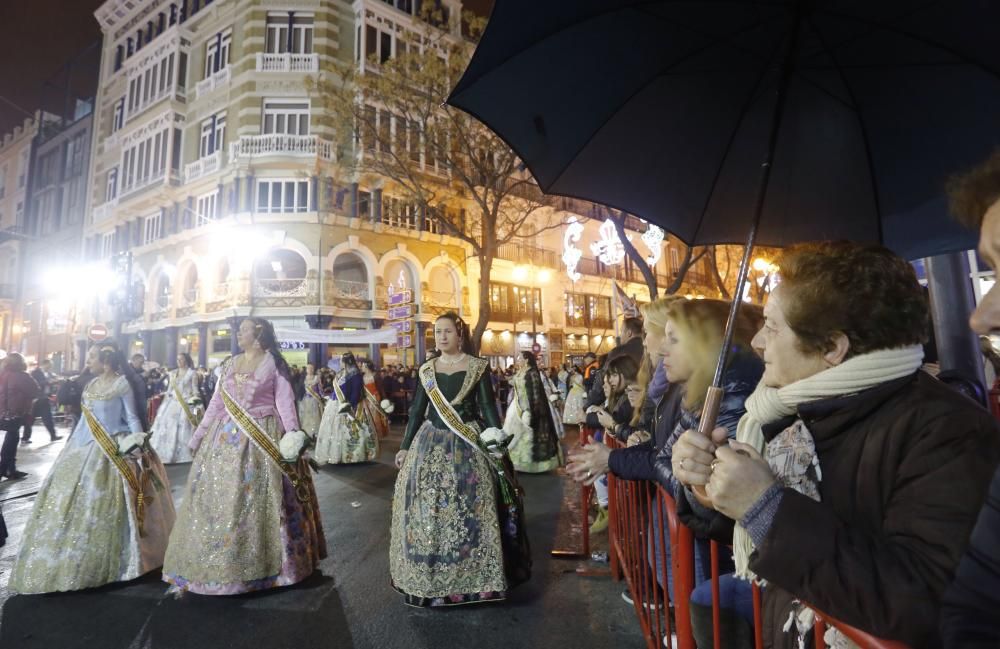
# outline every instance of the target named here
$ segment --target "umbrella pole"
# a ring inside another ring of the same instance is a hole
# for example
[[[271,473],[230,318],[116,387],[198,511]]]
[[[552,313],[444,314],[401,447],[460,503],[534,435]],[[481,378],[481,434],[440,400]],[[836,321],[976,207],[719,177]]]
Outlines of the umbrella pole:
[[[708,389],[698,427],[699,432],[709,437],[715,426],[724,394],[722,383],[730,352],[737,318],[747,280],[751,260],[766,198],[776,148],[786,102],[788,87],[792,74],[802,16],[801,1],[796,5],[793,25],[776,92],[776,104],[771,123],[767,150],[761,169],[761,179],[756,198],[753,217],[739,268],[736,286],[728,317],[723,340],[712,385]],[[704,487],[695,487],[702,494]]]

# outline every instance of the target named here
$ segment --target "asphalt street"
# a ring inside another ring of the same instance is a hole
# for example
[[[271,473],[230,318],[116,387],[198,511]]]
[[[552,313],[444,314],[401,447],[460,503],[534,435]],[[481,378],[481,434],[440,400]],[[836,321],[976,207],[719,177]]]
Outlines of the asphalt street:
[[[38,484],[63,445],[40,440],[19,450],[19,468],[31,474],[25,480],[0,482],[0,499],[11,537],[0,551],[0,649],[196,649],[242,648],[279,649],[344,648],[413,649],[558,647],[637,648],[645,646],[632,608],[619,597],[623,586],[607,577],[578,575],[576,568],[600,568],[604,565],[550,560],[550,549],[573,545],[573,517],[560,513],[575,501],[578,492],[560,475],[522,476],[534,562],[533,580],[515,590],[508,602],[433,610],[407,608],[388,584],[388,544],[391,498],[396,471],[390,464],[400,438],[389,436],[378,464],[327,467],[315,477],[330,555],[311,578],[299,585],[245,596],[209,597],[187,594],[178,599],[167,594],[157,572],[134,581],[81,592],[33,596],[13,595],[7,589],[7,582]],[[168,466],[175,501],[179,501],[189,465]]]

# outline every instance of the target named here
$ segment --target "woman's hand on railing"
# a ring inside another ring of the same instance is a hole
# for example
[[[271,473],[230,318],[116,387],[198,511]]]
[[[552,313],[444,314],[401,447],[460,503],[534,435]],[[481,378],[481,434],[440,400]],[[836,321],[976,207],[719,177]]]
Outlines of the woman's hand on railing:
[[[575,481],[588,485],[592,484],[609,471],[608,462],[611,450],[603,443],[595,443],[590,437],[589,444],[570,453],[566,471]]]

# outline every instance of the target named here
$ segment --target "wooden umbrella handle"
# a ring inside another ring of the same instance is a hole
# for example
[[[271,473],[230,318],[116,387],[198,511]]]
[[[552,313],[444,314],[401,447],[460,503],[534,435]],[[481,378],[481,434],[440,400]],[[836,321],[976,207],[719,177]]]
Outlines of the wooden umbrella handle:
[[[724,389],[710,385],[707,392],[698,427],[698,431],[707,438],[711,438],[711,434],[715,427],[724,394]],[[690,487],[703,506],[711,507],[711,501],[703,485],[693,485]]]

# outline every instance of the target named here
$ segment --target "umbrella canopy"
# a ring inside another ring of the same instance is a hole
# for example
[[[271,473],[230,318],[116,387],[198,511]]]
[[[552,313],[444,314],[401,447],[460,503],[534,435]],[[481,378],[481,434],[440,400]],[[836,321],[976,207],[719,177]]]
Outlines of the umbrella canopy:
[[[1000,49],[997,45],[1000,3],[963,0],[920,2],[897,0],[730,1],[692,2],[620,0],[575,0],[571,3],[497,0],[482,41],[448,102],[485,122],[519,154],[545,192],[578,197],[618,207],[662,226],[690,245],[743,242],[753,224],[759,189],[765,188],[756,243],[774,247],[811,239],[843,239],[882,243],[909,259],[974,247],[975,239],[948,218],[942,189],[947,175],[986,157],[1000,141]],[[773,150],[769,181],[761,185],[761,164]]]

